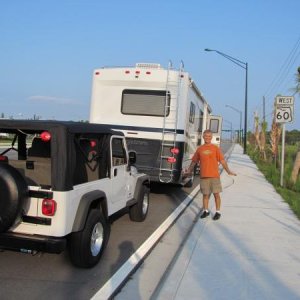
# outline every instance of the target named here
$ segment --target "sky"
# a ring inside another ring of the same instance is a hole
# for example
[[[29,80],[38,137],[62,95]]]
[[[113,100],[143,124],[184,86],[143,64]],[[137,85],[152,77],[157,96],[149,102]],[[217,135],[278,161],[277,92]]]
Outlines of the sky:
[[[253,130],[255,112],[262,121],[263,113],[263,97],[265,97],[265,111],[266,119],[270,128],[275,95],[291,96],[294,92],[292,88],[296,86],[296,77],[297,69],[300,64],[300,23],[299,18],[300,0],[150,0],[146,1],[140,0],[112,0],[108,1],[96,0],[0,0],[0,114],[9,117],[25,119],[36,116],[42,119],[77,120],[88,120],[90,103],[93,69],[105,66],[133,66],[138,62],[159,63],[166,68],[170,59],[174,67],[179,68],[180,60],[184,62],[185,69],[190,75],[212,108],[214,114],[224,116],[223,128],[239,129],[240,111],[244,122],[245,96],[245,70],[217,53],[204,51],[205,47],[216,50],[248,63],[248,129]],[[294,121],[286,126],[287,130],[300,129],[300,97],[295,95]]]

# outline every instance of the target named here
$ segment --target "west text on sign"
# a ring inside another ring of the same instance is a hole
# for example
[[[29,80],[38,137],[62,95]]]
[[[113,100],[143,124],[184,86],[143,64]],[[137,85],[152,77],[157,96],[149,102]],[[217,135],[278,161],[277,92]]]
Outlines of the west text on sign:
[[[294,111],[294,97],[290,96],[280,96],[276,97],[276,106],[275,117],[276,123],[288,123],[293,121]]]

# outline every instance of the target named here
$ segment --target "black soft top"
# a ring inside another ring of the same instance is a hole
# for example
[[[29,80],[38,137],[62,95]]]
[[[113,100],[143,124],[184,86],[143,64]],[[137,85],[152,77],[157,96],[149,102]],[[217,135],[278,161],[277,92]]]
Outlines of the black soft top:
[[[14,132],[17,130],[23,130],[29,133],[32,131],[33,132],[47,130],[54,132],[59,132],[80,133],[94,133],[115,135],[119,135],[123,136],[123,132],[114,131],[109,127],[105,125],[88,123],[81,122],[67,121],[40,120],[16,120],[2,119],[0,122],[0,131],[5,130],[5,132]]]
[[[18,136],[18,158],[25,159],[26,145],[25,135],[29,134],[42,133],[44,130],[50,132],[51,136],[51,161],[52,187],[54,190],[65,191],[73,188],[73,180],[76,164],[76,136],[81,137],[90,137],[95,138],[99,141],[98,154],[101,165],[104,173],[109,165],[110,159],[109,161],[110,138],[112,135],[125,136],[122,132],[112,130],[107,126],[99,124],[84,123],[84,122],[41,120],[0,120],[0,132],[13,133]]]

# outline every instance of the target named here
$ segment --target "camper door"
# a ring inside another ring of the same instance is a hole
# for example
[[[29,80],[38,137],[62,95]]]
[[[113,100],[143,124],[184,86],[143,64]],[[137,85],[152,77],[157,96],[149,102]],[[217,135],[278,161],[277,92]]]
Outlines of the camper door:
[[[211,130],[213,134],[212,143],[218,145],[219,147],[221,142],[222,124],[222,117],[218,116],[209,115],[208,117],[207,124],[207,129],[209,129]]]

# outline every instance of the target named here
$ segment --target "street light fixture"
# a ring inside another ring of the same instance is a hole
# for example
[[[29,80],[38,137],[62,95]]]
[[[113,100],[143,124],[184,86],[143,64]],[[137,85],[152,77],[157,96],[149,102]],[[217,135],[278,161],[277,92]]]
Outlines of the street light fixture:
[[[248,85],[248,63],[246,62],[241,61],[235,58],[228,55],[217,50],[209,49],[206,48],[205,51],[211,52],[215,52],[229,60],[235,64],[242,68],[246,71],[245,88],[245,101],[244,120],[244,131],[243,135],[244,135],[243,139],[244,145],[244,149],[243,153],[246,154],[247,152],[247,105]]]
[[[240,114],[240,120],[239,133],[238,137],[239,139],[240,144],[242,141],[242,111],[237,109],[238,108],[232,107],[234,106],[228,105],[226,103],[225,107],[228,107],[232,109]]]

